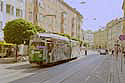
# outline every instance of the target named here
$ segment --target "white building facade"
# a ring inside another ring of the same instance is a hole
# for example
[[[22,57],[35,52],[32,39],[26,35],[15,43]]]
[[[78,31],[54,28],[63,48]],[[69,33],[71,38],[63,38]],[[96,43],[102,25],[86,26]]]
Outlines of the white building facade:
[[[7,22],[13,20],[17,18],[25,18],[25,0],[0,0],[0,39],[2,40],[4,35],[2,30],[4,27],[6,23]]]
[[[90,31],[85,31],[84,34],[84,41],[89,44],[90,47],[94,47],[94,33]]]

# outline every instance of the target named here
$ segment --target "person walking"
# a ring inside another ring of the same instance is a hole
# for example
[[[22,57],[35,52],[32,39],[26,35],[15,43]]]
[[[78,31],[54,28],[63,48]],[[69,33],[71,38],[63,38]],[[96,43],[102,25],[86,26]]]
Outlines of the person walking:
[[[125,48],[123,46],[122,51],[122,52],[124,60],[124,65],[125,63]]]
[[[118,56],[119,52],[118,45],[115,49],[115,52],[116,60],[118,60]]]
[[[85,49],[85,55],[87,55],[87,49]]]
[[[108,49],[106,49],[106,54],[108,54]]]
[[[112,54],[110,54],[114,56],[114,49],[112,49]]]

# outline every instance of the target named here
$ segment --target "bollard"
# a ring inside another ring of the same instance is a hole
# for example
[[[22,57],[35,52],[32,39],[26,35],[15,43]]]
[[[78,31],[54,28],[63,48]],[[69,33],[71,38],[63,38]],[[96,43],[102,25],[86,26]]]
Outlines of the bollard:
[[[122,53],[121,56],[121,73],[122,71],[122,60],[123,62],[122,57]]]

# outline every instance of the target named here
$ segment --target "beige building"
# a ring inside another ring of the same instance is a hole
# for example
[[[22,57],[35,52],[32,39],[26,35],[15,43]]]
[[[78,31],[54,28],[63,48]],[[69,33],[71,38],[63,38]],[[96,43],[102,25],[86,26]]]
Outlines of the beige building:
[[[100,29],[98,31],[94,33],[94,44],[95,48],[107,48],[107,30],[103,29],[104,30]]]
[[[70,6],[65,2],[63,1],[65,0],[27,0],[26,3],[26,19],[40,26],[46,30],[48,32],[55,32],[69,34],[69,35],[74,37],[80,39],[82,35],[81,34],[81,30],[82,20],[83,18],[81,14],[75,9]]]
[[[107,23],[106,28],[104,30],[100,30],[94,33],[94,39],[95,47],[98,48],[107,48],[112,49],[115,45],[117,42],[118,40],[119,42],[118,43],[121,45],[122,44],[120,40],[119,41],[119,37],[122,33],[123,29],[122,18],[118,18],[118,19],[113,20]]]
[[[117,41],[119,41],[119,44],[121,44],[121,40],[120,42],[119,37],[122,33],[123,28],[122,19],[122,18],[117,19],[113,20],[107,24],[106,29],[108,32],[108,43],[107,44],[108,48],[113,48]]]

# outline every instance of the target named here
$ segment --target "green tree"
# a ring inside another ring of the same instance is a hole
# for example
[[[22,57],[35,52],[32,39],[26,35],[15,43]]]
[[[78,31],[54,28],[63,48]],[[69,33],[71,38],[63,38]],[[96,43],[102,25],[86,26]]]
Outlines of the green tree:
[[[4,38],[6,42],[10,43],[19,44],[23,44],[26,39],[28,41],[25,43],[29,44],[27,43],[30,38],[30,36],[37,33],[37,28],[30,22],[26,21],[22,19],[17,19],[15,20],[14,20],[7,22],[5,27],[4,30]]]

